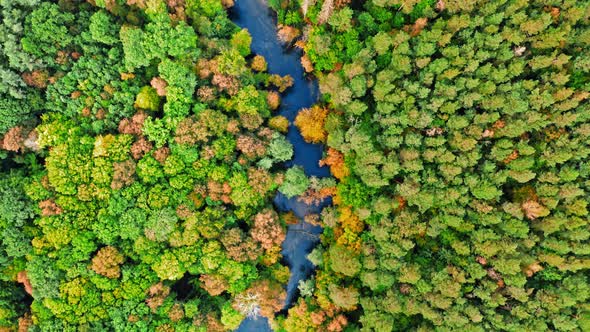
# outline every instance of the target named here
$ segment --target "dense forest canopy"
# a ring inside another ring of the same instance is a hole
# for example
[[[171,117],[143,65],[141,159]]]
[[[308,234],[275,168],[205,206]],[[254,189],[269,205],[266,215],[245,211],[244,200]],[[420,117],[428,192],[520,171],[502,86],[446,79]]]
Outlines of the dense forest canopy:
[[[284,119],[271,117],[280,102],[279,91],[287,89],[290,78],[267,74],[263,58],[250,56],[251,35],[230,22],[223,2],[213,1],[57,1],[2,1],[2,84],[0,90],[3,172],[0,182],[1,208],[0,272],[0,325],[6,329],[57,330],[153,331],[234,330],[245,316],[258,313],[270,318],[281,308],[285,294],[281,287],[289,277],[289,269],[280,263],[280,245],[285,236],[284,217],[275,211],[270,201],[279,185],[293,192],[279,165],[292,157],[293,148],[283,135]]]
[[[295,152],[285,135],[291,123],[276,112],[293,79],[268,72],[267,59],[251,52],[252,35],[229,20],[233,0],[0,0],[0,331],[234,331],[245,318],[267,317],[274,331],[590,331],[590,68],[590,2],[586,0],[267,0],[278,19],[278,36],[288,46],[302,50],[301,64],[310,77],[318,79],[322,96],[317,105],[300,111],[293,123],[306,141],[326,146],[321,164],[329,167],[333,178],[309,178],[301,167],[284,168]],[[298,222],[291,213],[281,213],[271,204],[276,191],[311,204],[332,195],[334,205],[304,219],[324,228],[320,244],[307,257],[318,269],[311,278],[300,282],[297,303],[282,312],[290,270],[280,258],[288,223]]]
[[[339,181],[334,207],[323,211],[323,244],[310,256],[319,264],[314,291],[303,298],[286,319],[287,329],[318,329],[313,314],[334,305],[360,319],[358,326],[367,331],[415,330],[518,331],[586,331],[590,329],[590,227],[587,208],[590,197],[590,102],[590,5],[589,1],[451,0],[423,0],[307,1],[270,1],[284,27],[305,52],[301,63],[318,77],[327,113],[316,113],[314,124],[305,124],[306,115],[300,112],[302,132],[315,131],[305,138],[327,142],[325,162]],[[320,120],[324,131],[314,130]]]

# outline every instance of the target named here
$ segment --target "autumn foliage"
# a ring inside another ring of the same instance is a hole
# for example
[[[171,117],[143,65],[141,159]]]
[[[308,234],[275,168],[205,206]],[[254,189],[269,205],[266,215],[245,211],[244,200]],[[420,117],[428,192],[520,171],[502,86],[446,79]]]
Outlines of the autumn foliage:
[[[349,175],[350,171],[346,165],[343,154],[337,150],[332,148],[328,148],[327,153],[325,158],[320,161],[319,166],[329,165],[331,174],[338,179],[342,179]]]
[[[269,250],[274,246],[279,246],[283,241],[286,235],[284,230],[281,224],[277,213],[272,210],[267,210],[257,214],[254,218],[254,226],[251,232],[252,238],[258,242],[265,250]]]
[[[121,273],[120,266],[124,261],[124,257],[115,247],[107,246],[100,249],[92,260],[92,268],[95,272],[108,278],[119,278]]]
[[[300,131],[306,142],[315,143],[321,143],[326,140],[327,134],[324,128],[324,122],[328,113],[328,109],[317,105],[316,105],[311,108],[304,109],[299,112],[294,123]]]

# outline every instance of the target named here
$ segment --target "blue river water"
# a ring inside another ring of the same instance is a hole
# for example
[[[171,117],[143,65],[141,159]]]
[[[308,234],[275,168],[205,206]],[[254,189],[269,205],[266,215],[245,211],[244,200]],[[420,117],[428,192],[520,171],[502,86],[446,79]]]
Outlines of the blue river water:
[[[300,62],[301,50],[286,47],[277,37],[276,21],[271,10],[265,0],[236,0],[235,4],[230,10],[230,16],[233,22],[239,26],[247,29],[252,37],[251,49],[253,53],[261,55],[267,60],[269,73],[290,76],[294,79],[294,85],[282,95],[282,104],[277,113],[286,117],[291,123],[287,137],[294,147],[294,158],[284,166],[289,167],[296,165],[302,166],[307,176],[325,177],[330,176],[328,167],[320,167],[318,163],[322,156],[323,147],[318,144],[311,144],[305,142],[299,132],[292,124],[297,114],[301,109],[310,107],[319,99],[319,91],[317,81],[306,77]],[[318,226],[313,226],[302,221],[304,216],[311,213],[319,213],[323,207],[331,204],[331,200],[327,199],[318,206],[304,204],[295,198],[288,199],[279,192],[273,201],[278,211],[292,211],[301,221],[297,224],[289,226],[286,238],[282,245],[282,254],[291,271],[291,276],[287,286],[287,297],[284,308],[289,308],[297,298],[297,287],[299,280],[305,280],[314,272],[314,265],[305,257],[317,245],[322,228]],[[262,317],[257,319],[245,319],[237,331],[242,332],[258,332],[271,331],[267,319]]]

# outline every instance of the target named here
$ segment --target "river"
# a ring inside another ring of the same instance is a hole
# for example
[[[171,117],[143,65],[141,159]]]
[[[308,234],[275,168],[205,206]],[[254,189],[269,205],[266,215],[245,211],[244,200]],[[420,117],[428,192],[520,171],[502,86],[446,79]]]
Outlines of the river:
[[[297,114],[301,109],[309,107],[318,101],[319,93],[317,80],[307,78],[299,60],[302,54],[300,50],[286,47],[277,38],[276,21],[272,12],[265,0],[236,0],[235,4],[229,11],[231,20],[239,26],[247,29],[252,37],[251,49],[253,53],[261,55],[267,60],[269,73],[283,75],[290,75],[294,81],[293,86],[282,95],[282,103],[278,113],[286,117],[291,123],[287,137],[294,147],[294,158],[284,166],[289,167],[296,165],[302,166],[308,176],[326,177],[330,175],[328,167],[319,167],[318,163],[322,156],[323,146],[318,144],[311,144],[305,142],[297,129],[292,124]],[[314,272],[314,266],[307,260],[306,256],[318,243],[322,228],[318,226],[313,226],[302,221],[305,215],[311,213],[319,213],[323,207],[331,203],[330,198],[318,206],[310,206],[297,201],[297,198],[288,199],[279,192],[274,200],[276,208],[281,211],[293,211],[300,221],[299,223],[288,227],[287,236],[282,245],[282,254],[291,271],[291,276],[287,286],[287,297],[284,308],[288,308],[296,301],[298,294],[297,287],[299,280],[305,280]],[[271,331],[266,318],[244,320],[237,331],[242,332],[261,331]]]

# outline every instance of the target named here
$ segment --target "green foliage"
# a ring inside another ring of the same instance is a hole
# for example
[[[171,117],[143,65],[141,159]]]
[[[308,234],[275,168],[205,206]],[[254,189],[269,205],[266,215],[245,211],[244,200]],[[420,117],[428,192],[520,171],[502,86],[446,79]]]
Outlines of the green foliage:
[[[160,98],[157,93],[155,89],[149,86],[143,86],[140,90],[136,97],[134,105],[136,108],[151,111],[158,111],[160,103]]]
[[[97,41],[108,45],[112,45],[119,42],[119,39],[117,35],[118,28],[113,19],[107,12],[103,11],[99,11],[91,16],[89,28],[92,38]]]
[[[0,280],[0,328],[13,329],[18,326],[18,318],[25,313],[26,308],[24,291],[13,282],[9,281]]]
[[[59,50],[64,50],[72,43],[73,39],[72,35],[68,32],[68,25],[74,21],[75,16],[69,13],[63,12],[58,5],[52,3],[44,2],[27,17],[24,36],[21,40],[23,50],[37,57],[42,58],[52,64]]]
[[[241,55],[240,51],[232,47],[231,49],[223,51],[217,58],[218,64],[218,71],[222,74],[236,76],[242,74],[245,70],[246,65],[246,61],[242,55]]]
[[[276,133],[270,142],[268,149],[268,153],[272,158],[273,162],[282,162],[287,161],[291,159],[293,155],[293,147],[291,143],[287,141],[285,137],[277,133]]]
[[[252,40],[252,38],[249,33],[247,29],[243,29],[233,35],[230,41],[231,45],[244,57],[249,55],[251,51],[250,47]]]
[[[47,89],[47,109],[55,113],[60,113],[70,118],[75,117],[81,122],[80,128],[96,133],[106,130],[116,128],[122,118],[132,115],[134,111],[133,103],[142,85],[136,80],[122,80],[120,73],[124,71],[121,49],[115,46],[106,53],[102,48],[88,48],[88,53],[77,61],[67,73],[54,84],[50,85]],[[95,75],[98,71],[102,75]]]
[[[306,191],[310,184],[309,180],[305,174],[303,168],[299,166],[294,166],[296,167],[289,168],[285,174],[285,178],[283,184],[279,187],[279,191],[289,198],[297,196],[302,194]]]
[[[397,1],[375,0],[329,11],[329,1],[321,1],[308,11],[312,21],[304,50],[314,66],[324,100],[334,109],[326,120],[328,155],[325,160],[335,174],[341,174],[343,165],[351,172],[338,183],[335,199],[339,212],[321,215],[325,228],[322,242],[326,250],[319,267],[315,300],[324,306],[330,302],[348,311],[357,303],[342,290],[349,286],[361,289],[359,296],[362,330],[392,331],[421,330],[584,330],[585,319],[577,319],[587,312],[585,286],[589,267],[586,246],[588,186],[574,168],[589,161],[588,131],[587,64],[582,66],[581,57],[588,57],[586,32],[589,22],[583,20],[584,4],[574,1],[547,4],[540,1]],[[319,9],[328,17],[326,25],[313,20],[313,11]],[[580,297],[570,293],[569,286],[579,290]]]
[[[264,117],[270,117],[270,111],[264,94],[260,93],[253,85],[248,85],[241,89],[236,96],[229,101],[231,108],[235,110],[240,114],[254,115],[259,114]]]
[[[347,7],[346,7],[332,14],[329,19],[329,23],[336,31],[343,32],[349,30],[352,26],[352,22],[353,10]]]
[[[36,214],[33,203],[25,194],[24,186],[27,180],[23,173],[14,171],[9,173],[3,173],[0,182],[0,281],[3,285],[0,295],[0,326],[15,326],[17,314],[22,314],[26,304],[17,301],[23,301],[24,293],[12,283],[18,272],[24,269],[26,255],[32,251],[31,240],[33,235],[31,231],[32,221]]]
[[[34,116],[42,107],[40,95],[36,93],[32,93],[24,99],[15,99],[7,96],[4,98],[0,99],[0,134],[3,134],[11,128],[22,123],[30,123],[34,121]]]
[[[281,170],[258,168],[263,158],[272,158],[271,164],[290,159],[294,150],[282,135],[262,125],[270,113],[262,87],[267,76],[255,76],[244,60],[250,53],[251,36],[231,23],[220,1],[186,1],[186,12],[157,0],[130,6],[123,0],[90,2],[17,0],[0,3],[0,137],[17,124],[23,126],[23,138],[16,129],[7,135],[5,143],[27,145],[26,154],[4,153],[0,184],[0,329],[16,330],[19,318],[31,317],[31,330],[155,331],[170,328],[182,331],[216,329],[221,324],[235,330],[244,317],[232,307],[237,295],[249,289],[254,281],[287,282],[288,269],[280,264],[280,248],[275,242],[266,253],[254,239],[252,218],[264,209],[269,209]],[[198,65],[218,60],[224,74],[235,75],[235,92],[218,99],[212,79],[198,76]],[[239,152],[240,137],[256,137],[255,153],[245,158]],[[196,88],[213,90],[214,100],[198,102]],[[219,277],[219,285],[204,285],[200,278],[205,274]],[[32,304],[22,287],[32,286]],[[224,288],[212,297],[210,287]],[[167,10],[177,10],[172,19]],[[238,223],[243,229],[235,236]],[[183,18],[187,13],[190,25]]]
[[[192,27],[188,26],[183,20],[173,28],[169,17],[165,14],[159,14],[151,17],[151,22],[146,25],[144,30],[137,27],[123,26],[120,31],[120,38],[122,43],[125,56],[125,64],[127,69],[131,71],[135,70],[136,68],[148,66],[152,60],[165,60],[170,56],[176,58],[192,58],[199,54],[196,45],[196,35]]]
[[[200,331],[237,328],[244,316],[238,309],[249,296],[278,330],[475,331],[585,331],[590,323],[588,200],[590,167],[589,47],[586,1],[498,1],[372,0],[363,2],[269,0],[280,23],[306,32],[300,42],[319,80],[323,106],[329,109],[325,122],[327,152],[323,161],[339,179],[309,179],[298,165],[281,174],[281,163],[292,159],[294,148],[278,130],[287,131],[288,120],[266,121],[277,98],[261,88],[273,84],[282,90],[281,76],[250,71],[252,35],[230,22],[222,1],[127,1],[123,0],[69,1],[17,0],[0,2],[0,132],[3,147],[22,144],[26,151],[3,153],[0,180],[0,329],[17,330],[18,318],[30,313],[33,331]],[[282,265],[279,243],[290,215],[275,215],[270,204],[277,188],[287,197],[311,203],[331,195],[335,206],[305,218],[324,227],[320,246],[307,257],[319,270],[299,287],[303,297],[284,319],[273,316],[282,306],[282,289],[275,284],[288,281],[288,268]],[[32,303],[23,288],[32,287]]]

